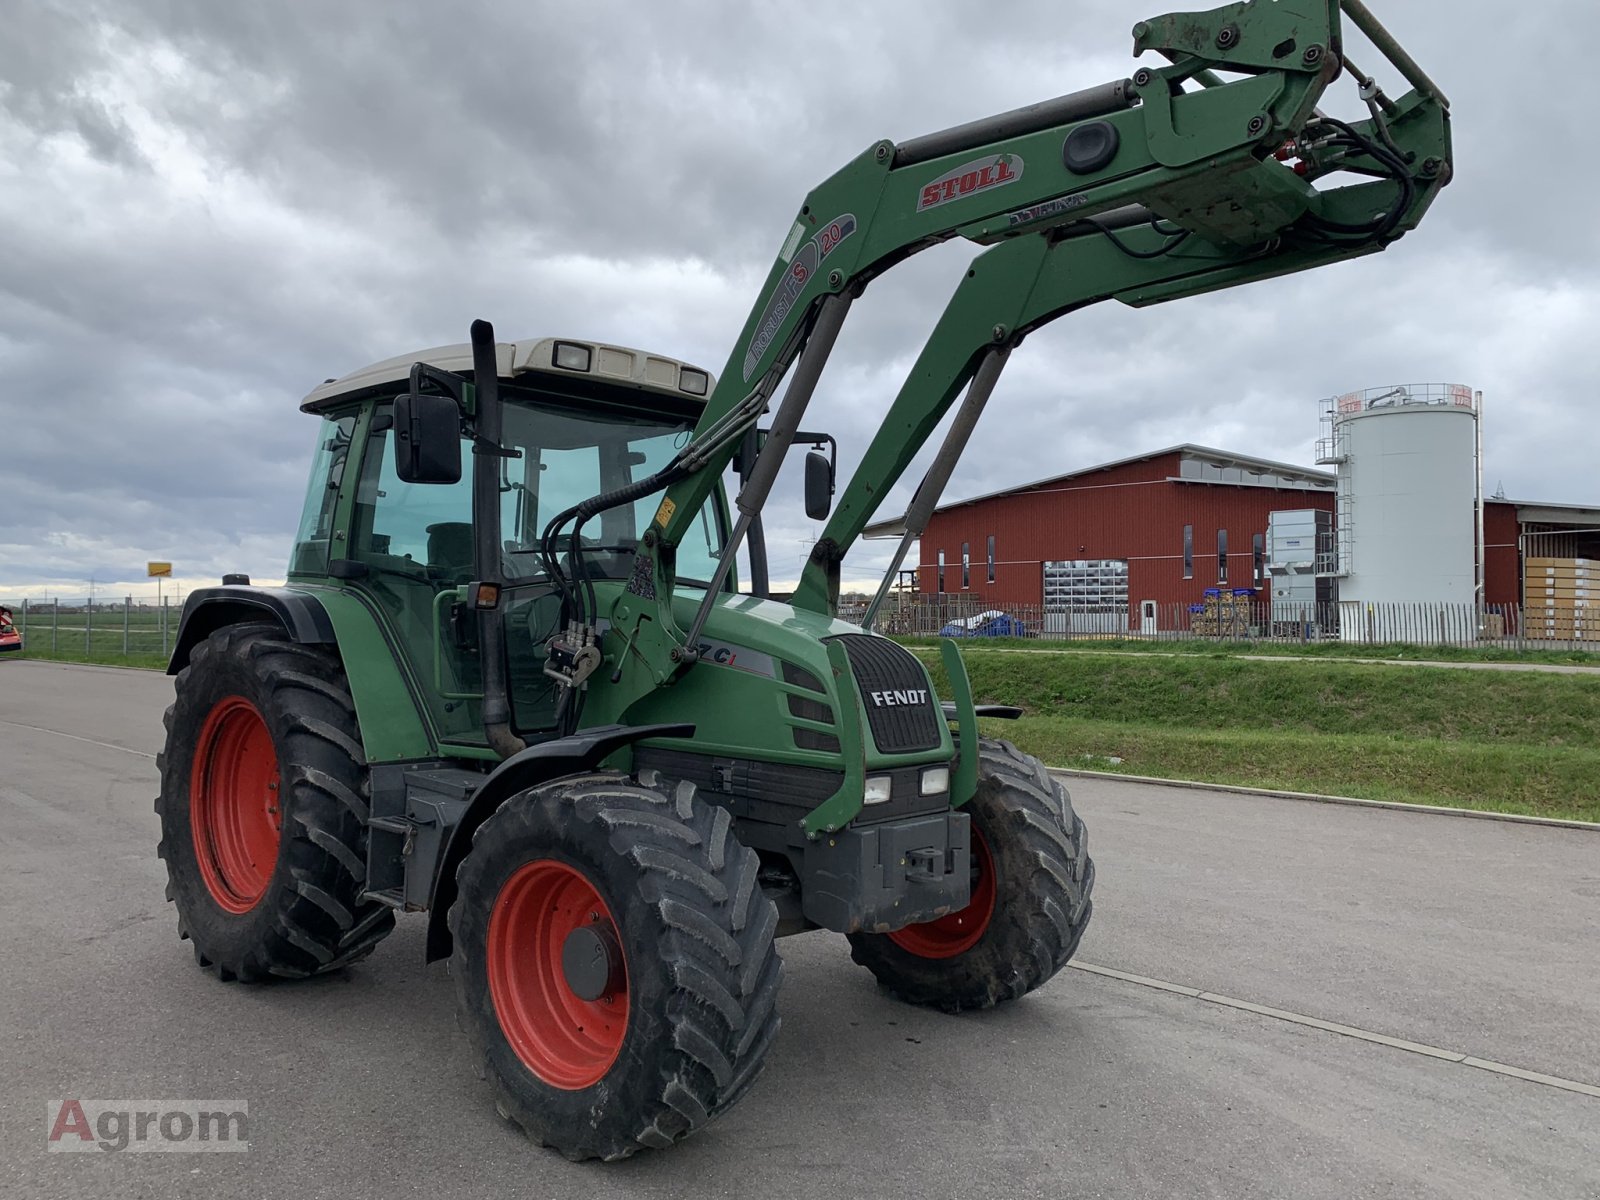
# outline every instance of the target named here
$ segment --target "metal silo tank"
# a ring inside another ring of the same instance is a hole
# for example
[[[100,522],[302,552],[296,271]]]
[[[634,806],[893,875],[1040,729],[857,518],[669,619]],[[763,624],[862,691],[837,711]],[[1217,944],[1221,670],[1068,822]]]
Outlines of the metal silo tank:
[[[1479,512],[1481,488],[1478,396],[1461,385],[1409,385],[1341,396],[1332,405],[1333,456],[1338,472],[1339,598],[1342,636],[1347,640],[1432,640],[1442,625],[1457,629],[1479,606]]]

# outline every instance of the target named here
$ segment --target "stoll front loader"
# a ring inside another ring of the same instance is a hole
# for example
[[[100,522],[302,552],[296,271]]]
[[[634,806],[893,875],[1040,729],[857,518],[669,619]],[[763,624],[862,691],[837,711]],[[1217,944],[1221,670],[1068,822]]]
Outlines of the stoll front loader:
[[[922,529],[1011,351],[1031,329],[1106,298],[1139,308],[1380,251],[1416,225],[1452,172],[1446,97],[1357,0],[1259,0],[1138,23],[1134,48],[1161,60],[1117,82],[901,143],[879,141],[806,197],[720,377],[670,358],[572,338],[500,342],[478,321],[469,344],[395,358],[317,387],[301,405],[324,425],[285,588],[254,588],[240,576],[191,596],[185,608],[157,809],[181,936],[223,981],[329,973],[368,954],[402,911],[428,911],[427,956],[450,959],[463,1024],[505,1115],[566,1156],[614,1158],[679,1141],[739,1100],[759,1074],[778,1027],[776,937],[821,927],[847,934],[854,958],[901,999],[953,1011],[988,1007],[1037,989],[1067,963],[1089,922],[1093,866],[1067,794],[1037,761],[979,734],[978,717],[1009,714],[975,704],[954,643],[941,648],[949,693],[940,698],[922,661],[871,627],[910,540]],[[789,603],[768,599],[760,514],[790,448],[831,440],[802,430],[805,411],[848,310],[872,278],[920,249],[956,236],[983,245],[836,505],[830,456],[806,454],[806,509],[827,523]],[[836,620],[840,560],[958,398],[961,403],[906,516],[906,539],[863,625]],[[1343,52],[1342,18],[1362,30],[1412,88],[1392,99]],[[1346,123],[1318,110],[1326,87],[1352,76],[1370,117]],[[741,589],[732,568],[743,545],[754,576]],[[719,483],[731,465],[742,485],[730,506]]]

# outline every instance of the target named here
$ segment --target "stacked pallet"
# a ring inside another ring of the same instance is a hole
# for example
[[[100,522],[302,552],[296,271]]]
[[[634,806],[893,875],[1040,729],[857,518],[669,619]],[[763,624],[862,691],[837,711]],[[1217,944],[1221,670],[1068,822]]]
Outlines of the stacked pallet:
[[[1257,596],[1255,589],[1206,589],[1204,603],[1190,607],[1190,628],[1193,633],[1205,636],[1247,637],[1251,633],[1252,602]]]
[[[1524,633],[1529,638],[1566,641],[1577,640],[1600,641],[1600,560],[1581,558],[1531,558],[1525,559],[1523,617]]]

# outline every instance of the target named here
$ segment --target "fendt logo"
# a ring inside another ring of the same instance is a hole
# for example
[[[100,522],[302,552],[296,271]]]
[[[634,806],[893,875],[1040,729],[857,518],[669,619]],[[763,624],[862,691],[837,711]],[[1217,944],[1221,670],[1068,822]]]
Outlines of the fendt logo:
[[[1014,182],[1023,176],[1024,160],[1016,154],[999,154],[970,162],[954,169],[923,187],[916,210],[922,212],[965,197]]]
[[[871,691],[869,694],[876,707],[910,706],[927,704],[928,692],[925,688],[924,689],[898,690]]]

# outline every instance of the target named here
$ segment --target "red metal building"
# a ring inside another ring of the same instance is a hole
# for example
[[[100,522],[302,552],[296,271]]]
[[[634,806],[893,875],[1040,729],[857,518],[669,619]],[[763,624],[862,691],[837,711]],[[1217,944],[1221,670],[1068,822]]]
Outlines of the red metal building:
[[[971,596],[973,609],[1045,606],[1068,595],[1075,606],[1092,604],[1096,595],[1109,607],[1121,604],[1127,628],[1139,629],[1143,607],[1199,604],[1208,588],[1268,588],[1264,555],[1269,513],[1311,509],[1335,511],[1335,474],[1191,444],[1185,444],[946,505],[937,510],[922,538],[916,582],[920,593]],[[1485,603],[1505,606],[1521,601],[1521,554],[1586,554],[1600,549],[1600,512],[1591,507],[1540,505],[1494,498],[1485,503]],[[888,536],[904,530],[898,518],[868,527],[867,536]]]

